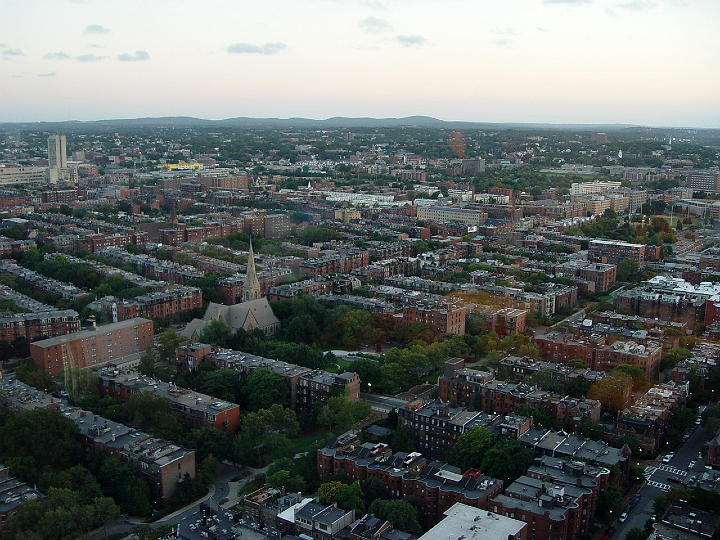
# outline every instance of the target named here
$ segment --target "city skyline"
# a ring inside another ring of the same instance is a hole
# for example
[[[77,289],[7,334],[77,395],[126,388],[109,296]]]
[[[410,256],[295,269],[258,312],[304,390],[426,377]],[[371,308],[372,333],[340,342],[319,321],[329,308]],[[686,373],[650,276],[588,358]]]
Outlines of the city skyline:
[[[661,126],[719,128],[720,40],[713,27],[720,16],[719,0],[683,0],[512,0],[498,4],[457,0],[447,3],[401,0],[311,0],[301,5],[282,0],[256,5],[218,0],[212,3],[186,2],[125,3],[122,10],[107,1],[70,0],[63,2],[1,0],[4,25],[0,35],[0,122],[60,121],[175,116],[220,119],[238,117],[266,118],[395,117],[425,115],[448,121],[511,123],[616,123]]]

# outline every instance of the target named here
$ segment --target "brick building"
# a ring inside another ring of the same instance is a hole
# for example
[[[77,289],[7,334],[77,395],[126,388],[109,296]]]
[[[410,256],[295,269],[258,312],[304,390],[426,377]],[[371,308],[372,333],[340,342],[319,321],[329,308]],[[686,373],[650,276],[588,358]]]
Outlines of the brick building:
[[[402,310],[394,315],[395,321],[400,323],[403,327],[409,327],[418,324],[425,324],[432,330],[439,333],[464,335],[465,331],[466,307],[450,307],[446,309],[438,308],[428,308],[420,306],[404,306]]]
[[[154,319],[159,318],[163,319],[175,315],[202,307],[202,290],[196,287],[176,286],[165,290],[150,293],[125,300],[118,299],[112,296],[107,296],[89,304],[90,309],[105,312],[114,323],[138,317],[145,317]]]
[[[120,370],[113,368],[104,368],[98,374],[98,382],[101,395],[110,397],[120,402],[126,402],[131,395],[146,393],[165,398],[170,401],[172,410],[179,418],[183,422],[193,428],[207,429],[212,428],[229,432],[233,437],[237,432],[240,425],[240,409],[238,404],[217,399],[213,397],[145,376],[131,370]]]
[[[327,446],[318,450],[318,474],[322,482],[330,481],[340,469],[345,472],[350,482],[363,481],[369,478],[377,478],[383,486],[388,499],[401,499],[414,496],[418,510],[426,521],[434,522],[441,518],[444,512],[458,502],[477,508],[487,508],[490,499],[502,492],[502,481],[487,476],[476,470],[468,470],[464,474],[457,468],[444,463],[427,461],[421,454],[400,452],[393,455],[388,446],[382,443],[360,443],[356,435],[349,434],[329,442]]]
[[[23,313],[0,317],[0,340],[10,343],[17,338],[24,338],[31,342],[36,340],[65,335],[80,331],[81,325],[77,312],[73,310],[51,310],[28,313]]]
[[[592,262],[617,265],[625,258],[629,258],[635,261],[640,269],[645,266],[646,254],[646,246],[642,244],[636,244],[612,240],[590,240],[588,250],[588,260]]]
[[[30,344],[30,355],[37,366],[51,374],[55,374],[72,367],[82,368],[100,365],[123,357],[142,352],[148,347],[152,347],[154,338],[152,321],[144,318],[134,318],[121,322],[104,325],[62,336],[45,339]]]

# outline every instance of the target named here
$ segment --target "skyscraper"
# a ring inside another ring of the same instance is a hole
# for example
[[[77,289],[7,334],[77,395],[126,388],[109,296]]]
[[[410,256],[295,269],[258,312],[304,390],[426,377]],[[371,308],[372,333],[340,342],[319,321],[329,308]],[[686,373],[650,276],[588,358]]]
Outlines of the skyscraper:
[[[243,285],[242,292],[242,301],[246,302],[259,299],[261,298],[261,288],[256,273],[252,243],[250,242],[249,254],[247,263],[246,278]]]
[[[67,167],[66,138],[64,135],[51,135],[48,139],[48,153],[49,169],[59,169]]]

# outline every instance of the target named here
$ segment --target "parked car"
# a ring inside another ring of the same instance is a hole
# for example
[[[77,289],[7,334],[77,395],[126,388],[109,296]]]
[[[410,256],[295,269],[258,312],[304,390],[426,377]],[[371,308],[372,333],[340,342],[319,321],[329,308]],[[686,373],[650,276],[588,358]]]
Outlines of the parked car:
[[[679,484],[682,483],[682,479],[676,476],[670,476],[666,479],[670,482]]]
[[[624,523],[627,520],[628,516],[628,512],[626,511],[627,512],[623,512],[618,520],[620,523]]]
[[[674,454],[672,451],[664,456],[662,461],[666,464],[670,462],[674,456]]]

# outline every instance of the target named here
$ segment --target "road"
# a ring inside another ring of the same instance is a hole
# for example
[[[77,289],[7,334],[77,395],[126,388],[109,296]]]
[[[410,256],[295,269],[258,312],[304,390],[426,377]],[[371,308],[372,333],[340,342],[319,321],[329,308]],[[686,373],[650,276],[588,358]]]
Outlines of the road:
[[[210,489],[210,495],[218,504],[229,496],[229,484],[230,480],[238,475],[242,469],[225,465],[222,471],[217,477],[213,485]],[[184,508],[163,518],[151,524],[153,528],[159,527],[161,525],[175,525],[185,518],[196,514],[200,505],[205,501],[207,497],[203,497]],[[107,535],[119,533],[129,534],[134,527],[140,523],[144,523],[142,519],[127,519],[107,527]],[[89,534],[86,538],[88,540],[103,540],[105,537],[105,533],[101,527]],[[251,474],[246,480],[251,480],[255,474]]]
[[[689,464],[696,459],[699,452],[705,441],[705,429],[699,426],[687,441],[675,450],[675,455],[668,464],[662,464],[662,456],[652,464],[646,465],[644,473],[646,481],[639,491],[641,495],[641,501],[630,512],[627,520],[623,523],[615,522],[616,531],[611,539],[623,540],[629,531],[634,528],[643,528],[647,520],[653,516],[653,504],[655,499],[663,495],[673,487],[680,485],[668,481],[668,477],[676,476],[685,481],[690,473],[686,470]],[[621,514],[624,509],[619,509],[617,515]]]

